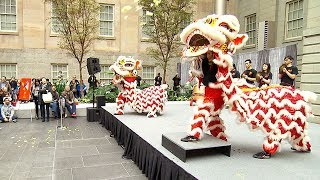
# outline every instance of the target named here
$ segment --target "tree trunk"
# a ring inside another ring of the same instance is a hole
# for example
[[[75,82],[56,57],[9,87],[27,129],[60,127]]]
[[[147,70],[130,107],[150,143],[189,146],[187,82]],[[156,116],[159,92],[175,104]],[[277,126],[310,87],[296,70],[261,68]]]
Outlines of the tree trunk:
[[[167,61],[165,61],[163,69],[163,83],[169,84],[166,82],[166,78],[167,66]]]

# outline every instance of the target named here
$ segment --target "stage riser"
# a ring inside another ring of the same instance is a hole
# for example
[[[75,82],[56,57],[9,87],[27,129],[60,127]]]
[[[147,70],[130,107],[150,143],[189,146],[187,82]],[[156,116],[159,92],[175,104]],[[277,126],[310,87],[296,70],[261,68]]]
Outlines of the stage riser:
[[[186,162],[187,158],[198,156],[203,156],[221,153],[230,157],[231,145],[230,143],[208,135],[205,135],[203,139],[201,141],[189,142],[181,142],[180,139],[181,137],[185,136],[186,132],[178,132],[176,133],[163,134],[162,137],[162,146],[164,147],[177,157],[184,162]]]

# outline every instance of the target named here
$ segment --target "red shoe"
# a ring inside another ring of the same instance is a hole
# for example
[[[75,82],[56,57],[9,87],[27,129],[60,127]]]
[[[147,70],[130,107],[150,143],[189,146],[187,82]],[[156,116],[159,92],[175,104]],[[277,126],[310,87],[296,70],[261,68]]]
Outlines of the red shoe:
[[[76,117],[76,113],[72,113],[74,114],[71,114],[71,117]]]

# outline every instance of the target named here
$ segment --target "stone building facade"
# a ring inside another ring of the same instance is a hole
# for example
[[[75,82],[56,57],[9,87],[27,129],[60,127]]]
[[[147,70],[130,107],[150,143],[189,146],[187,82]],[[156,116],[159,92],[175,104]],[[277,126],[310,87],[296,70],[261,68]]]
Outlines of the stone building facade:
[[[61,70],[67,79],[71,79],[75,74],[79,79],[79,69],[77,61],[69,54],[65,51],[59,49],[58,44],[59,39],[53,28],[54,24],[51,21],[52,6],[42,0],[11,0],[9,1],[0,1],[2,8],[0,12],[1,16],[4,20],[0,30],[0,61],[1,69],[0,74],[8,77],[15,76],[18,78],[25,77],[46,77],[52,80],[56,78],[57,72]],[[149,57],[146,53],[146,47],[152,46],[143,35],[141,29],[143,10],[139,8],[136,0],[97,0],[98,3],[105,7],[101,12],[107,15],[99,20],[106,24],[102,27],[104,31],[100,31],[100,36],[94,43],[91,51],[86,57],[95,57],[99,58],[102,69],[102,73],[97,75],[102,81],[109,82],[111,77],[106,71],[119,55],[133,56],[143,61],[144,71],[139,73],[146,82],[151,83],[158,72],[162,74],[162,69],[156,66],[154,60]],[[195,7],[195,19],[206,16],[207,15],[213,13],[213,0],[200,0]],[[168,83],[172,83],[170,81],[177,71],[177,64],[181,59],[176,59],[169,64],[167,74]],[[83,74],[85,83],[88,76],[86,69]]]
[[[226,14],[233,14],[238,17],[241,27],[241,33],[250,33],[251,40],[239,53],[258,51],[261,47],[260,28],[263,22],[268,22],[267,39],[269,43],[264,48],[272,48],[295,44],[297,45],[297,60],[299,75],[296,81],[299,88],[312,91],[320,95],[320,81],[320,27],[319,23],[320,17],[320,1],[315,0],[226,0]],[[66,78],[70,79],[75,75],[79,78],[79,68],[76,60],[68,53],[58,48],[58,37],[53,31],[50,21],[52,6],[41,0],[0,0],[0,14],[1,18],[0,29],[0,71],[1,75],[21,77],[46,77],[54,80],[59,70],[63,71]],[[137,0],[96,0],[104,7],[102,12],[106,15],[100,20],[102,24],[99,39],[95,41],[91,52],[86,57],[98,57],[103,71],[97,77],[106,82],[110,81],[110,76],[107,72],[108,66],[113,63],[119,55],[130,55],[142,60],[144,68],[140,74],[146,82],[152,83],[155,75],[162,72],[161,68],[156,66],[154,61],[146,53],[145,48],[153,45],[144,40],[140,25],[142,22],[144,11],[137,6]],[[193,20],[202,18],[214,12],[215,0],[197,0],[194,8],[195,12]],[[169,63],[166,80],[172,87],[172,78],[177,71],[177,64],[181,59],[177,59]],[[316,122],[320,122],[320,96],[313,106]],[[86,69],[83,74],[85,83],[88,76]]]

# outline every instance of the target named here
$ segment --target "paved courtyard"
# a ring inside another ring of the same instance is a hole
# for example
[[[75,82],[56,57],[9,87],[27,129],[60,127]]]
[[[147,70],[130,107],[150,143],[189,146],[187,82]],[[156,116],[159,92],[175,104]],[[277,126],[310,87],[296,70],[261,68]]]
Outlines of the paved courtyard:
[[[65,180],[98,179],[126,179],[143,180],[147,179],[138,168],[131,160],[122,159],[123,149],[116,143],[114,139],[109,137],[109,132],[96,122],[87,122],[85,117],[80,117],[76,119],[67,118],[65,121],[66,130],[56,130],[57,124],[56,120],[50,118],[50,122],[41,122],[41,120],[34,120],[31,122],[27,119],[21,119],[16,123],[0,123],[0,180],[10,179],[14,180],[19,179],[49,179]]]

